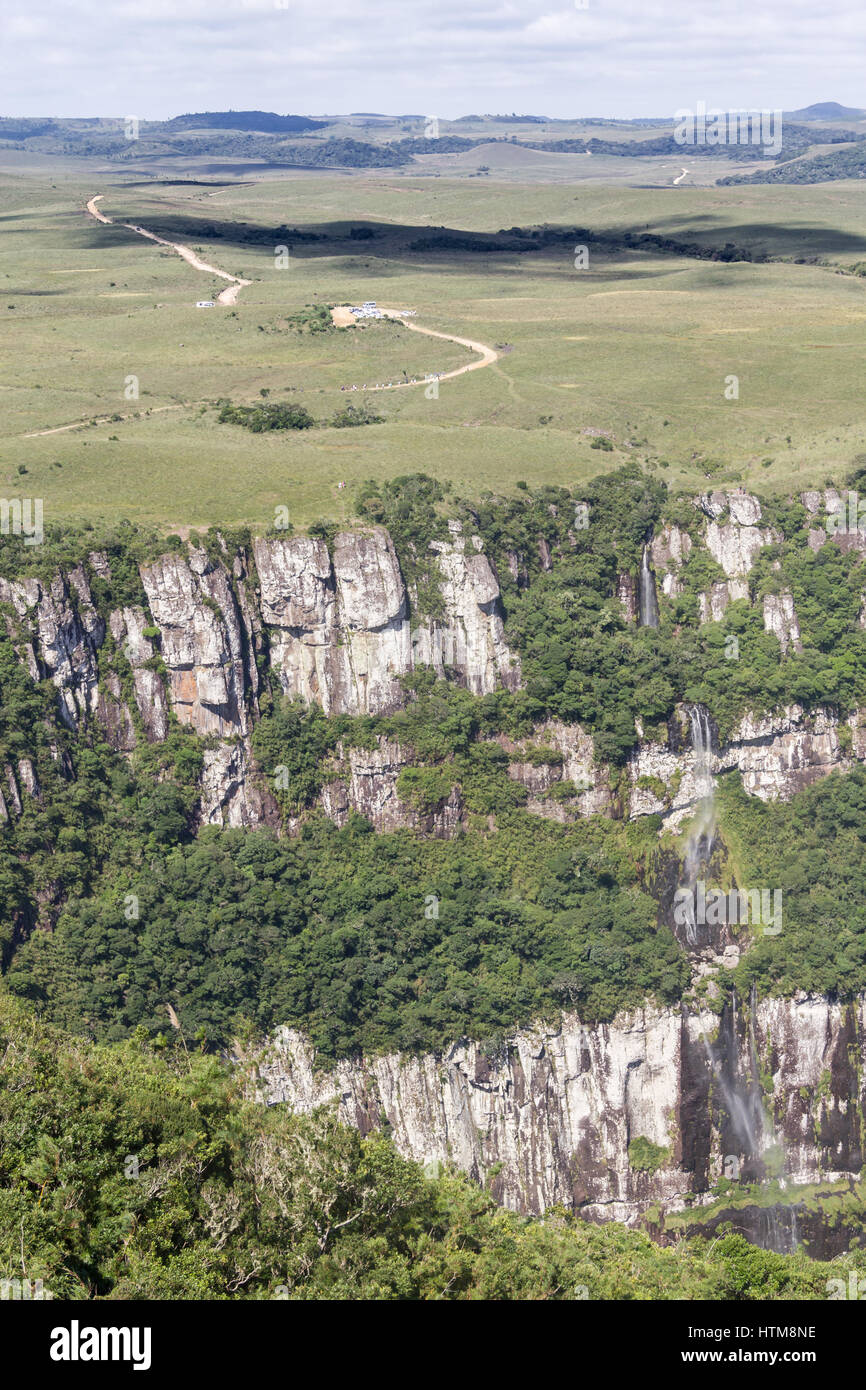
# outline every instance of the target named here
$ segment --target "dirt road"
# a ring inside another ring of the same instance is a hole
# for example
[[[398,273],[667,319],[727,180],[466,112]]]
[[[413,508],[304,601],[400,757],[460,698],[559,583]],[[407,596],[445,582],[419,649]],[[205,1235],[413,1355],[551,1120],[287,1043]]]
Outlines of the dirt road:
[[[46,436],[81,428],[93,424],[119,423],[137,417],[143,418],[143,413],[139,411],[134,414],[102,416],[90,416],[65,425],[27,433],[20,437],[29,438]],[[149,408],[148,414],[153,414],[171,410],[183,409],[197,403],[184,402],[176,404]]]
[[[427,328],[406,319],[397,311],[382,309],[382,314],[400,323],[409,330],[462,345],[476,352],[480,355],[478,360],[444,373],[435,375],[435,380],[441,382],[491,365],[499,359],[499,354],[493,349],[482,343]],[[429,376],[415,381],[388,383],[362,388],[371,391],[404,389],[415,386],[425,386],[429,384]],[[331,311],[333,320],[338,326],[348,326],[357,323],[347,306],[339,306]]]
[[[218,295],[217,302],[226,305],[235,305],[241,289],[251,284],[250,280],[235,276],[201,260],[199,256],[188,246],[165,239],[136,224],[125,223],[121,225],[161,245],[167,246],[197,270],[215,275],[232,283]],[[95,195],[87,203],[87,212],[102,224],[113,224],[113,220],[101,212],[95,205],[105,195]]]

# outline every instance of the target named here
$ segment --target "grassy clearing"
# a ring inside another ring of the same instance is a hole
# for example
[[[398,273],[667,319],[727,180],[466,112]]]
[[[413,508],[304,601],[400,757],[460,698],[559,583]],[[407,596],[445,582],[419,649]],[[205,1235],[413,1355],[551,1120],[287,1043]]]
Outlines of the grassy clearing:
[[[866,447],[861,399],[866,280],[839,271],[863,258],[866,241],[866,189],[850,183],[826,188],[633,188],[412,177],[283,176],[247,187],[149,186],[77,172],[5,174],[3,247],[0,256],[0,339],[10,365],[2,388],[3,428],[0,462],[1,495],[42,495],[48,517],[128,516],[170,525],[224,521],[268,525],[275,505],[288,505],[297,524],[346,513],[354,481],[421,469],[467,490],[513,487],[517,480],[574,483],[634,456],[686,487],[741,480],[767,491],[824,483]],[[419,324],[506,347],[495,366],[442,384],[437,400],[420,388],[369,396],[387,423],[346,432],[323,428],[296,436],[255,436],[217,422],[206,401],[296,400],[324,421],[351,398],[339,387],[447,371],[473,358],[466,349],[381,323],[323,334],[297,334],[287,320],[306,304],[356,302],[363,298],[416,309]],[[575,270],[569,243],[526,254],[411,250],[411,243],[444,226],[478,234],[548,223],[611,234],[651,232],[714,247],[731,241],[755,254],[823,259],[829,264],[728,264],[591,243],[589,270]],[[109,217],[140,222],[202,249],[206,260],[253,281],[234,309],[195,309],[222,285],[124,228],[99,226],[83,214],[84,201],[96,190]],[[282,226],[316,232],[320,241],[292,240],[289,269],[275,269],[272,229]],[[21,438],[30,431],[139,410],[140,416],[39,438]],[[615,452],[594,450],[586,430],[607,430]],[[739,377],[739,400],[724,399],[729,376]],[[137,402],[124,395],[131,374],[140,382]],[[349,229],[363,224],[375,235],[352,241]]]

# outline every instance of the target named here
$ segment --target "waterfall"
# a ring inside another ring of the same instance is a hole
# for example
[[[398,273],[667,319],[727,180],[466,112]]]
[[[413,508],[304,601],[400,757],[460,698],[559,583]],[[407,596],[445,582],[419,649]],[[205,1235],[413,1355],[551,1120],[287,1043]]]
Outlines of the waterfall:
[[[695,883],[700,869],[709,862],[715,826],[714,781],[711,769],[711,732],[708,712],[700,705],[689,705],[687,711],[690,723],[692,747],[694,752],[694,771],[696,814],[687,845],[685,859],[686,881],[689,886]]]
[[[645,543],[643,548],[639,580],[639,617],[640,625],[658,629],[659,623],[659,610],[654,575],[650,568],[649,559],[649,544]]]
[[[690,724],[692,746],[694,754],[694,776],[696,809],[695,816],[686,846],[684,858],[684,887],[694,888],[702,871],[708,864],[711,856],[715,827],[714,782],[711,769],[711,732],[708,713],[703,706],[689,704],[686,708]],[[693,909],[686,924],[686,938],[690,945],[698,945],[697,926]]]
[[[725,1074],[724,1066],[717,1061],[710,1044],[702,1030],[701,1037],[704,1049],[712,1074],[719,1084],[725,1109],[734,1128],[743,1153],[751,1157],[757,1156],[761,1146],[761,1128],[756,1126],[752,1107],[738,1089],[735,1081],[730,1080]]]

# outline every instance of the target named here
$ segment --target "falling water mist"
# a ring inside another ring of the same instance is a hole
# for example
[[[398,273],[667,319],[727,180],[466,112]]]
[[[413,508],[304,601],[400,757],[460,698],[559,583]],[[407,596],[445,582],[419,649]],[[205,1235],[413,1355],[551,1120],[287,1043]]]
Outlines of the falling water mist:
[[[686,707],[690,725],[692,746],[694,753],[694,771],[696,812],[686,847],[684,859],[685,887],[693,888],[702,870],[707,866],[711,857],[715,827],[715,786],[711,769],[712,743],[709,716],[705,708],[695,704]],[[686,925],[686,934],[689,944],[697,945],[697,928],[693,913]]]
[[[783,1141],[776,1129],[772,1115],[764,1101],[755,1031],[757,992],[753,983],[747,1010],[738,1005],[737,992],[733,990],[722,1014],[717,1041],[711,1044],[701,1029],[701,1040],[711,1075],[717,1104],[726,1118],[722,1132],[723,1143],[732,1150],[725,1160],[745,1159],[743,1173],[746,1181],[765,1180],[774,1173],[765,1167],[771,1154],[775,1152],[774,1163],[778,1163]],[[750,1211],[738,1210],[739,1219],[749,1222],[749,1239],[763,1248],[788,1254],[799,1248],[800,1238],[797,1203],[782,1200],[761,1206],[756,1203]],[[736,1170],[733,1176],[738,1180],[741,1174]]]
[[[643,548],[639,580],[639,613],[640,625],[658,629],[659,623],[659,609],[654,575],[649,565],[649,544],[645,543]]]

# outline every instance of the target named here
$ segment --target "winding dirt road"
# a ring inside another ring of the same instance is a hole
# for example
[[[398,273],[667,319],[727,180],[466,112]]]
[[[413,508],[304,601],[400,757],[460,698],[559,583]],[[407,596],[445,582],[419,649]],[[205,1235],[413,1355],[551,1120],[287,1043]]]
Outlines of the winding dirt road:
[[[409,321],[398,311],[382,309],[382,314],[386,317],[396,320],[409,330],[462,345],[479,354],[479,359],[446,373],[436,374],[433,379],[440,382],[477,370],[487,367],[499,360],[499,353],[483,343],[430,329]],[[361,388],[370,391],[405,389],[415,386],[428,386],[431,378],[427,377],[416,381],[389,383]],[[341,326],[348,326],[356,322],[349,314],[348,306],[340,306],[332,311],[332,318]]]
[[[174,243],[155,234],[136,224],[123,223],[119,224],[161,245],[167,246],[196,269],[231,282],[229,286],[218,295],[217,302],[224,305],[235,305],[241,289],[251,284],[252,281],[235,276],[201,260],[199,256],[189,247],[180,243]],[[96,206],[104,195],[94,195],[86,204],[87,212],[101,223],[112,226],[113,220],[101,212]]]
[[[137,417],[142,417],[143,412],[138,412],[122,415],[116,414],[104,416],[89,416],[61,426],[25,433],[20,438],[29,438],[42,437],[85,427],[94,424],[120,423]],[[201,402],[183,402],[169,405],[150,408],[145,414],[153,414],[173,410],[189,408],[192,404],[201,404]]]

